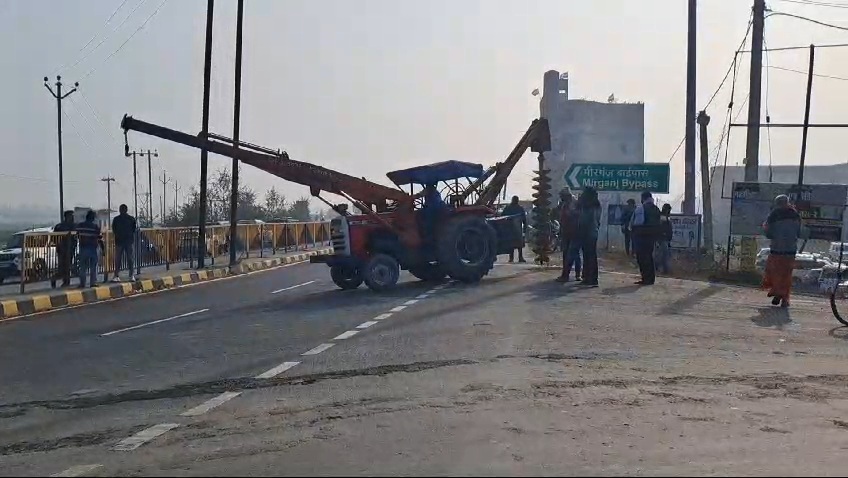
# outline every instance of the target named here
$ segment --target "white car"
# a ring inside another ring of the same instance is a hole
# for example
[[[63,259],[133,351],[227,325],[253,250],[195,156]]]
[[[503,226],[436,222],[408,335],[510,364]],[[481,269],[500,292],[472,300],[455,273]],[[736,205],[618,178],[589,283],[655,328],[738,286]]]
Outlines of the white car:
[[[5,249],[0,250],[0,285],[8,278],[22,278],[22,270],[26,271],[26,276],[28,281],[46,280],[52,272],[58,270],[58,255],[56,249],[56,236],[52,237],[46,235],[53,232],[52,227],[34,229],[18,232],[12,236]],[[27,245],[24,255],[24,240],[27,233],[37,235]]]

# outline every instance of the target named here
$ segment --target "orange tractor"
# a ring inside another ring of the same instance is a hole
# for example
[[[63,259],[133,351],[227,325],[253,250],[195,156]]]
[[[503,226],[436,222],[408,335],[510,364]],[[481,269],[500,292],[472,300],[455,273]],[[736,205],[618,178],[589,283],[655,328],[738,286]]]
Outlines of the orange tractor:
[[[520,241],[520,227],[512,217],[495,217],[493,206],[500,195],[513,168],[528,149],[541,154],[550,150],[550,136],[547,119],[535,119],[506,160],[484,170],[483,165],[457,161],[450,161],[390,172],[386,175],[398,188],[393,188],[308,163],[290,159],[287,153],[242,142],[236,144],[230,139],[217,135],[196,136],[125,116],[121,124],[124,131],[135,131],[236,159],[286,180],[308,186],[312,195],[330,205],[340,216],[330,222],[333,253],[311,257],[312,262],[326,263],[330,268],[332,280],[342,289],[354,289],[364,283],[375,292],[391,288],[398,282],[400,270],[406,270],[423,281],[441,280],[447,276],[462,282],[477,282],[491,271],[497,255],[510,252]],[[353,204],[360,213],[354,214],[344,204],[334,205],[321,196],[325,192],[336,194]]]

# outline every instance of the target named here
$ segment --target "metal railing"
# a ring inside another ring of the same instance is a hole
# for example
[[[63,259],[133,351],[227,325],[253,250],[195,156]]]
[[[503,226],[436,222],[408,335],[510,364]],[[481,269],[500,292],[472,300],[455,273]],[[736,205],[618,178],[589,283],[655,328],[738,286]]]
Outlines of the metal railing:
[[[207,226],[206,231],[206,250],[202,252],[212,265],[229,263],[229,248],[235,247],[237,260],[302,250],[327,245],[330,240],[329,222],[291,222],[283,223],[237,224],[235,241],[230,241],[230,227],[226,225]],[[26,232],[19,235],[23,238],[16,241],[20,251],[0,254],[0,276],[3,280],[18,277],[20,281],[20,293],[25,293],[26,285],[50,280],[60,284],[79,276],[79,250],[76,232]],[[145,228],[138,231],[133,248],[134,275],[149,267],[162,266],[168,271],[173,264],[187,263],[191,268],[196,266],[199,255],[198,238],[200,230],[196,227],[175,227],[171,228]],[[104,248],[98,250],[97,273],[105,283],[115,273],[118,251],[111,231],[102,231]],[[126,272],[128,267],[127,259],[123,256],[119,271]]]

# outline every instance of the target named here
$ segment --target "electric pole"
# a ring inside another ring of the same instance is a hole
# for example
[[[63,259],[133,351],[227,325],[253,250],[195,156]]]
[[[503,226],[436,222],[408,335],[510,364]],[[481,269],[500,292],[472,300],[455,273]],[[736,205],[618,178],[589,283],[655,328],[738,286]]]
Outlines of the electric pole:
[[[142,157],[146,155],[148,164],[148,179],[147,206],[147,214],[149,221],[149,227],[153,227],[152,185],[152,157],[158,157],[158,151],[152,151],[148,150],[137,153]]]
[[[703,218],[703,238],[707,256],[710,260],[710,265],[712,266],[714,244],[713,231],[710,176],[709,167],[708,132],[708,125],[710,122],[710,118],[705,111],[701,111],[697,117],[697,122],[700,128],[700,162],[702,190]]]
[[[163,171],[162,179],[159,181],[162,183],[163,191],[161,206],[161,214],[162,222],[164,223],[166,218],[166,214],[165,205],[168,203],[166,202],[167,184],[172,180],[167,178],[166,171]]]
[[[238,0],[237,11],[236,45],[235,64],[234,120],[233,127],[233,146],[238,148],[240,131],[241,88],[242,58],[243,20],[244,0]],[[230,214],[230,223],[229,260],[230,266],[234,266],[236,262],[236,248],[235,248],[237,228],[237,215],[239,192],[239,162],[236,158],[232,158],[232,176]]]
[[[178,213],[178,208],[179,192],[182,188],[178,185],[178,181],[174,180],[174,214],[177,215]]]
[[[109,176],[99,179],[103,182],[106,182],[107,188],[107,209],[110,221],[111,219],[111,211],[112,213],[111,204],[111,183],[115,181],[115,178]]]
[[[57,101],[57,122],[58,126],[57,130],[58,140],[58,166],[59,186],[60,220],[64,215],[64,196],[63,173],[63,155],[62,132],[62,101],[73,93],[77,91],[79,85],[78,81],[74,83],[74,88],[63,95],[61,77],[57,75],[55,84],[56,90],[54,91],[48,83],[49,79],[45,76],[43,80],[45,87]]]
[[[745,166],[745,181],[758,181],[759,155],[761,112],[761,97],[764,24],[766,7],[765,0],[754,0],[752,26],[752,42],[751,51],[748,114]]]
[[[694,214],[696,210],[696,202],[695,198],[696,188],[696,148],[695,144],[696,118],[696,72],[697,8],[697,0],[688,0],[688,40],[687,63],[686,109],[685,118],[685,176],[683,210],[684,214]]]
[[[213,22],[214,0],[207,0],[207,19],[205,45],[203,87],[202,124],[200,136],[206,138],[208,134],[209,123],[210,94],[213,33]],[[205,147],[201,147],[201,163],[199,197],[199,223],[198,246],[198,270],[205,267],[206,238],[207,188],[208,160],[208,151]]]
[[[138,202],[137,179],[137,158],[138,152],[134,151],[130,152],[128,145],[125,144],[125,157],[132,157],[133,163],[133,191],[134,213],[134,217],[138,223]],[[135,234],[133,253],[135,257],[136,273],[139,274],[141,265],[139,260],[139,235]]]

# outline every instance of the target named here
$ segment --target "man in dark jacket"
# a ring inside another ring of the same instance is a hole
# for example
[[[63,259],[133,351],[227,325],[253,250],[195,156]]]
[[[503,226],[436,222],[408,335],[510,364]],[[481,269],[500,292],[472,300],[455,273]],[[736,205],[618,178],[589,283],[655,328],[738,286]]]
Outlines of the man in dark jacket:
[[[641,195],[642,204],[635,209],[632,222],[633,239],[635,252],[641,275],[641,279],[635,284],[642,285],[651,285],[655,284],[656,273],[653,255],[656,241],[660,233],[661,212],[654,203],[652,195],[649,191],[644,191]]]
[[[561,275],[557,280],[559,282],[568,282],[571,270],[573,266],[575,273],[575,280],[580,282],[581,278],[582,261],[580,255],[580,246],[577,240],[577,230],[578,212],[574,204],[574,199],[569,190],[563,190],[560,194],[560,203],[559,210],[560,236],[561,245],[563,260],[563,269]]]
[[[629,259],[634,253],[632,246],[633,243],[632,238],[632,220],[635,209],[636,209],[635,200],[629,198],[623,212],[621,229],[624,237],[624,241],[625,251]]]
[[[115,249],[116,253],[115,258],[115,268],[113,282],[120,282],[120,272],[124,256],[128,265],[128,275],[131,282],[135,280],[134,274],[133,247],[135,241],[137,226],[136,219],[132,216],[128,214],[128,208],[126,204],[121,204],[119,208],[119,215],[114,218],[112,222],[112,232],[114,237]]]
[[[70,280],[70,272],[76,247],[76,238],[73,232],[75,231],[74,214],[72,210],[64,211],[62,222],[54,226],[53,233],[66,233],[65,235],[55,238],[56,242],[56,250],[58,262],[57,272],[51,278],[51,287],[55,289],[58,278],[61,278],[63,288],[69,286]]]
[[[673,227],[670,218],[672,207],[667,203],[662,206],[660,219],[661,223],[660,230],[660,235],[657,241],[656,248],[656,266],[659,271],[665,274],[670,274],[670,265],[671,253],[670,244],[673,238]]]
[[[519,204],[519,196],[513,196],[510,204],[504,208],[501,214],[503,216],[515,216],[517,233],[520,240],[517,247],[519,260],[520,263],[525,263],[526,261],[523,256],[524,234],[527,229],[527,221],[526,212],[523,207]],[[509,262],[514,262],[514,254],[515,250],[513,249],[509,255]]]
[[[79,240],[79,276],[80,288],[86,288],[86,277],[90,278],[89,285],[93,287],[96,283],[96,279],[98,256],[98,246],[101,250],[105,249],[102,239],[101,229],[99,225],[95,223],[96,215],[94,211],[90,210],[86,213],[85,221],[76,225],[76,229]]]

